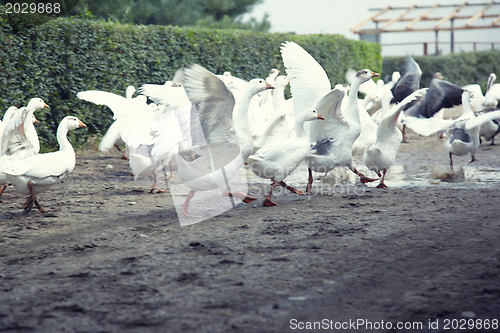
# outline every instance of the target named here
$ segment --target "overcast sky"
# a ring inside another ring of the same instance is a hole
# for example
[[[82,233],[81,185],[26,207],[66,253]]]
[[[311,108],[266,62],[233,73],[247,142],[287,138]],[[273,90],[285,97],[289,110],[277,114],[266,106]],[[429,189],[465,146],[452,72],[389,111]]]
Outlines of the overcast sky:
[[[298,34],[320,33],[341,34],[351,39],[359,40],[358,34],[351,33],[350,29],[377,13],[377,11],[370,11],[369,8],[384,8],[388,6],[399,7],[405,7],[417,4],[421,6],[438,4],[462,4],[464,0],[441,0],[437,1],[427,0],[351,0],[345,1],[323,0],[264,0],[263,4],[256,6],[250,15],[260,20],[266,12],[272,24],[271,32],[294,32]],[[464,42],[500,42],[500,28],[495,29],[477,29],[470,31],[456,31],[454,37],[455,41]],[[420,33],[416,32],[409,33],[390,33],[382,34],[381,44],[389,44],[403,42],[435,42],[435,32]],[[383,46],[382,55],[404,55],[408,53],[414,55],[419,55],[423,53],[423,43],[417,45],[397,46]],[[453,7],[434,10],[430,16],[443,16],[452,11]],[[438,36],[438,41],[450,42],[450,31],[441,31]],[[472,44],[460,44],[455,46],[455,51],[472,51]],[[459,13],[472,15],[483,7],[474,6],[467,10],[463,10]],[[487,13],[500,15],[500,5],[490,8]],[[439,47],[442,53],[449,53],[450,45],[442,43]],[[491,49],[491,44],[485,45],[477,44],[477,50]],[[479,25],[491,24],[491,21],[480,19],[474,24]],[[435,44],[429,44],[429,53],[435,53]],[[466,20],[457,20],[454,26],[464,25]],[[490,1],[484,0],[473,0],[468,3],[484,3]],[[424,9],[416,10],[412,18],[425,11]],[[374,25],[367,24],[365,28],[374,28]],[[435,25],[437,21],[431,21],[430,25]],[[500,44],[495,47],[500,50]],[[391,18],[395,16],[394,11]]]

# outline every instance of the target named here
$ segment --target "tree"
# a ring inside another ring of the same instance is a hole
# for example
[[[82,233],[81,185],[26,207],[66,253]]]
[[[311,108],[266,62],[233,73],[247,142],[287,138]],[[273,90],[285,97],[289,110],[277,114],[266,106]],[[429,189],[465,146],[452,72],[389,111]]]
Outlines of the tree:
[[[260,22],[253,17],[249,21],[243,22],[241,16],[250,11],[255,5],[263,2],[263,0],[127,0],[123,1],[105,0],[80,0],[87,12],[91,12],[95,17],[119,21],[124,23],[145,24],[170,25],[185,26],[201,26],[215,28],[223,28],[248,29],[262,31],[268,31],[271,25],[266,14]]]

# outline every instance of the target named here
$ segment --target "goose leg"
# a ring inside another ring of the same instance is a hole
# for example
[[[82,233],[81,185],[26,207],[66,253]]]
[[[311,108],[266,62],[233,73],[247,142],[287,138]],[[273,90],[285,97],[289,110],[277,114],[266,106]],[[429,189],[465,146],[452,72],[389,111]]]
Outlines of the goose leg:
[[[153,173],[153,184],[149,193],[153,193],[155,189],[156,191],[157,189],[157,193],[166,193],[166,191],[161,189],[157,186],[157,170],[154,170]]]
[[[173,174],[173,165],[174,164],[170,163],[170,175],[169,179],[174,179]]]
[[[265,199],[263,205],[265,207],[273,206],[277,206],[277,204],[271,200],[272,193],[275,187],[279,184],[278,182],[273,180],[273,182],[271,186],[270,192],[269,194],[265,196]]]
[[[474,163],[472,162],[476,161],[475,156],[473,155],[471,155],[471,159],[469,163]]]
[[[288,185],[283,181],[282,180],[279,184],[284,187],[290,191],[295,194],[302,195],[304,194],[303,191],[295,189],[294,187]]]
[[[43,209],[38,202],[38,201],[36,198],[34,202],[38,210],[42,213],[46,213],[49,211],[44,209]]]
[[[377,187],[378,188],[387,188],[387,185],[385,185],[384,181],[386,174],[387,170],[386,169],[382,169],[383,173],[380,183]]]
[[[352,167],[349,167],[351,171],[352,171],[357,175],[360,177],[360,182],[364,183],[373,182],[377,180],[377,179],[370,178],[366,176],[361,173],[355,168],[351,166]]]
[[[451,170],[453,170],[453,167],[452,154],[453,153],[449,152],[450,164]]]
[[[34,184],[31,180],[28,183],[28,187],[30,194],[25,203],[23,204],[22,208],[24,208],[24,209],[23,213],[27,213],[32,209],[33,205],[34,204],[35,204],[37,208],[41,213],[45,213],[49,211],[42,208],[38,202],[36,195],[33,188]]]
[[[403,124],[402,135],[402,141],[400,142],[404,143],[408,143],[406,133],[406,126],[407,125]]]
[[[240,191],[236,192],[228,193],[230,192],[225,191],[223,194],[226,196],[232,197],[236,197],[246,203],[249,203],[257,199],[256,197],[250,196]]]
[[[199,216],[196,216],[188,213],[188,206],[191,199],[194,195],[196,193],[192,190],[189,191],[191,192],[189,192],[185,202],[181,207],[182,207],[182,211],[185,216],[188,217],[195,218],[199,218]]]
[[[165,177],[165,179],[178,180],[178,178],[174,177],[173,174],[173,165],[174,164],[170,163],[170,175],[169,177]],[[166,175],[166,172],[165,173]]]
[[[114,145],[114,146],[120,153],[122,150],[116,142]]]
[[[10,183],[6,182],[1,186],[0,191],[0,203],[1,201],[1,197],[3,194],[3,193],[8,186],[9,184]],[[5,195],[7,195],[6,193]]]
[[[309,167],[308,170],[309,174],[308,183],[306,189],[306,194],[310,194],[311,192],[312,185],[313,181],[312,171]]]

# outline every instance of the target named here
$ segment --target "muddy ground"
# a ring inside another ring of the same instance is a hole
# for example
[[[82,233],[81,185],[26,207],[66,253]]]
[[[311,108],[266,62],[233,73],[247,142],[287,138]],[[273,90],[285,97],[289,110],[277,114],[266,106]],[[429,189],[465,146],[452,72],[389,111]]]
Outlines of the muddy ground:
[[[143,185],[134,183],[127,164],[115,150],[105,157],[96,152],[84,151],[78,154],[76,167],[70,177],[38,197],[42,206],[55,211],[44,215],[35,210],[24,216],[21,208],[24,198],[9,188],[0,209],[0,332],[292,332],[304,327],[307,331],[402,332],[479,331],[478,322],[491,323],[487,332],[499,331],[500,309],[500,219],[499,215],[500,191],[497,184],[474,179],[464,184],[439,183],[430,179],[426,186],[407,186],[377,189],[371,184],[357,192],[304,196],[284,194],[275,198],[279,206],[264,209],[260,193],[268,185],[250,184],[250,193],[260,194],[256,204],[241,204],[223,214],[190,226],[180,227],[170,194],[150,194]],[[408,143],[401,146],[397,163],[408,166],[447,165],[448,159],[441,140],[436,137],[422,138],[412,134]],[[475,167],[500,169],[500,146],[489,146],[485,143],[477,153]],[[455,159],[456,166],[467,164],[469,156]],[[397,324],[416,325],[413,329],[397,329]],[[467,330],[444,329],[448,319],[450,329],[459,325]]]

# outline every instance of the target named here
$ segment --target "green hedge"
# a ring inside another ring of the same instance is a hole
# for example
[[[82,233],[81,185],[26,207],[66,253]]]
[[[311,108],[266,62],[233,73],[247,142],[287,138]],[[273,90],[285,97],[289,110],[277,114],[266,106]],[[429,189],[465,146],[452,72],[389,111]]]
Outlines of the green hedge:
[[[282,42],[292,40],[304,47],[324,66],[333,83],[344,83],[344,72],[349,68],[369,68],[375,71],[383,69],[380,45],[350,40],[340,35],[311,35],[275,34],[241,30],[216,30],[200,28],[182,28],[170,26],[137,26],[70,18],[58,18],[31,28],[12,27],[8,22],[19,22],[2,15],[0,19],[0,114],[11,105],[24,106],[31,97],[42,97],[51,107],[50,111],[40,111],[35,114],[41,124],[37,126],[42,147],[47,150],[57,146],[55,132],[59,121],[67,114],[77,115],[88,125],[88,129],[71,134],[70,140],[78,147],[87,141],[88,136],[102,136],[112,122],[111,111],[103,106],[99,107],[77,99],[76,95],[79,91],[95,89],[112,92],[123,95],[127,85],[139,86],[146,83],[161,84],[172,78],[177,69],[192,63],[197,63],[216,73],[230,71],[234,75],[248,80],[257,77],[266,77],[270,69],[276,67],[284,73],[279,47]]]
[[[481,85],[484,92],[487,80],[491,72],[498,73],[500,69],[500,51],[496,50],[483,51],[468,53],[461,53],[438,56],[417,56],[413,57],[422,70],[421,87],[427,87],[435,72],[441,72],[445,80],[460,86],[477,83]],[[385,57],[383,60],[383,73],[387,75],[397,70],[403,72],[404,70],[405,57]]]

